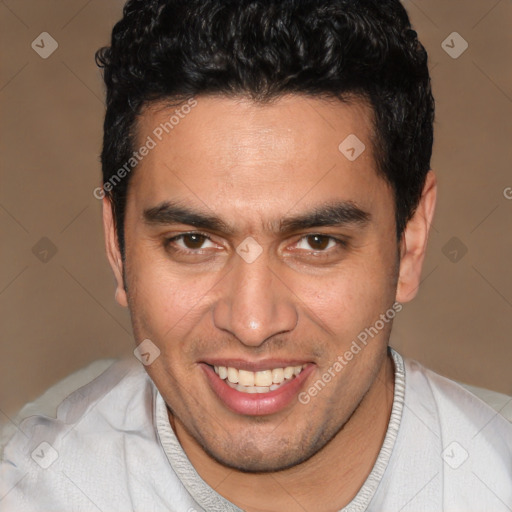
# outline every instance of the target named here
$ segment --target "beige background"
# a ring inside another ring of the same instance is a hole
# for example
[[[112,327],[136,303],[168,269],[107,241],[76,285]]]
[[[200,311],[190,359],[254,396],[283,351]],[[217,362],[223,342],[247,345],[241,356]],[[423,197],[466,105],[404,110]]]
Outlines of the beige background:
[[[0,371],[0,421],[69,373],[96,359],[130,354],[134,347],[128,313],[114,302],[114,279],[104,253],[100,203],[91,193],[101,182],[99,159],[104,108],[102,81],[93,59],[95,49],[108,42],[112,26],[121,14],[121,0],[7,0],[0,2],[2,58],[0,81],[2,180],[0,203],[0,221],[2,232],[0,276],[1,346]],[[396,321],[390,344],[406,355],[451,378],[512,395],[512,200],[507,200],[503,191],[512,185],[512,42],[511,38],[512,4],[509,0],[409,0],[404,2],[430,56],[437,113],[433,165],[439,177],[440,193],[420,294],[412,303],[406,305]],[[30,45],[43,32],[48,32],[60,45],[51,56],[43,60]],[[449,56],[441,44],[452,32],[458,32],[470,46],[457,60]],[[461,258],[463,246],[468,252]]]

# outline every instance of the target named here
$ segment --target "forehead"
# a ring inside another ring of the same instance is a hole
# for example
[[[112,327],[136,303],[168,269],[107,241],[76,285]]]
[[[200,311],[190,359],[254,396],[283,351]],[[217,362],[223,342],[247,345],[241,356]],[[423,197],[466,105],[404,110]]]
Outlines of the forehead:
[[[278,215],[298,204],[313,206],[320,198],[323,202],[341,199],[372,204],[382,194],[389,199],[386,183],[377,175],[372,146],[372,109],[360,100],[353,100],[349,103],[290,94],[266,104],[256,103],[249,99],[219,96],[198,96],[196,105],[191,108],[153,104],[143,112],[137,123],[137,148],[151,139],[153,147],[138,165],[130,186],[130,195],[142,209],[172,199],[183,200],[219,213],[243,214],[243,218],[265,213]]]

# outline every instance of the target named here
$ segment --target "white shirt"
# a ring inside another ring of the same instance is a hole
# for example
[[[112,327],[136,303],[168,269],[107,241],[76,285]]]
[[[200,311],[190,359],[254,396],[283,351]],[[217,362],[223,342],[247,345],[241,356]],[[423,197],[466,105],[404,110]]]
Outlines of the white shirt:
[[[140,363],[136,359],[117,361],[98,377],[73,393],[59,404],[56,419],[38,415],[26,418],[5,447],[0,469],[0,512],[6,512],[126,512],[130,511],[151,512],[242,512],[239,508],[221,496],[200,478],[184,452],[169,423],[165,402]],[[395,366],[395,389],[392,411],[386,435],[375,465],[358,493],[342,512],[503,512],[512,510],[512,424],[484,402],[458,384],[429,370],[416,361],[405,358],[389,347]]]

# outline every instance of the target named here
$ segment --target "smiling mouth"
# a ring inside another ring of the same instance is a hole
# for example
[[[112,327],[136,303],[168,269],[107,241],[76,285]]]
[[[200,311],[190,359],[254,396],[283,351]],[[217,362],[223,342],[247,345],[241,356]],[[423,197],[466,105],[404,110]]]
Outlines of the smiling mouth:
[[[282,367],[253,372],[232,367],[218,366],[213,366],[213,369],[220,379],[225,381],[227,385],[236,390],[245,393],[267,393],[275,390],[288,383],[298,376],[307,365],[303,365]]]

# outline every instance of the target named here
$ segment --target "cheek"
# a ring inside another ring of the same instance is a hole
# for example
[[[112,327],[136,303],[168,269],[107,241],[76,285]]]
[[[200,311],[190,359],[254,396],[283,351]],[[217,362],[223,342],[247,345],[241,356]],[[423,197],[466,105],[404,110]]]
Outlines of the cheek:
[[[390,272],[382,261],[374,261],[367,264],[348,264],[325,276],[312,278],[298,278],[295,283],[294,290],[305,306],[304,313],[310,316],[313,321],[333,333],[339,342],[342,339],[349,340],[366,327],[373,324],[391,305],[394,295]]]
[[[142,334],[149,337],[151,335],[162,343],[169,337],[174,337],[178,334],[182,335],[187,332],[197,323],[199,316],[204,310],[208,297],[208,290],[213,287],[219,276],[185,276],[169,263],[164,261],[157,261],[142,252],[133,259],[130,286],[131,315],[136,317],[136,324],[143,330]]]

